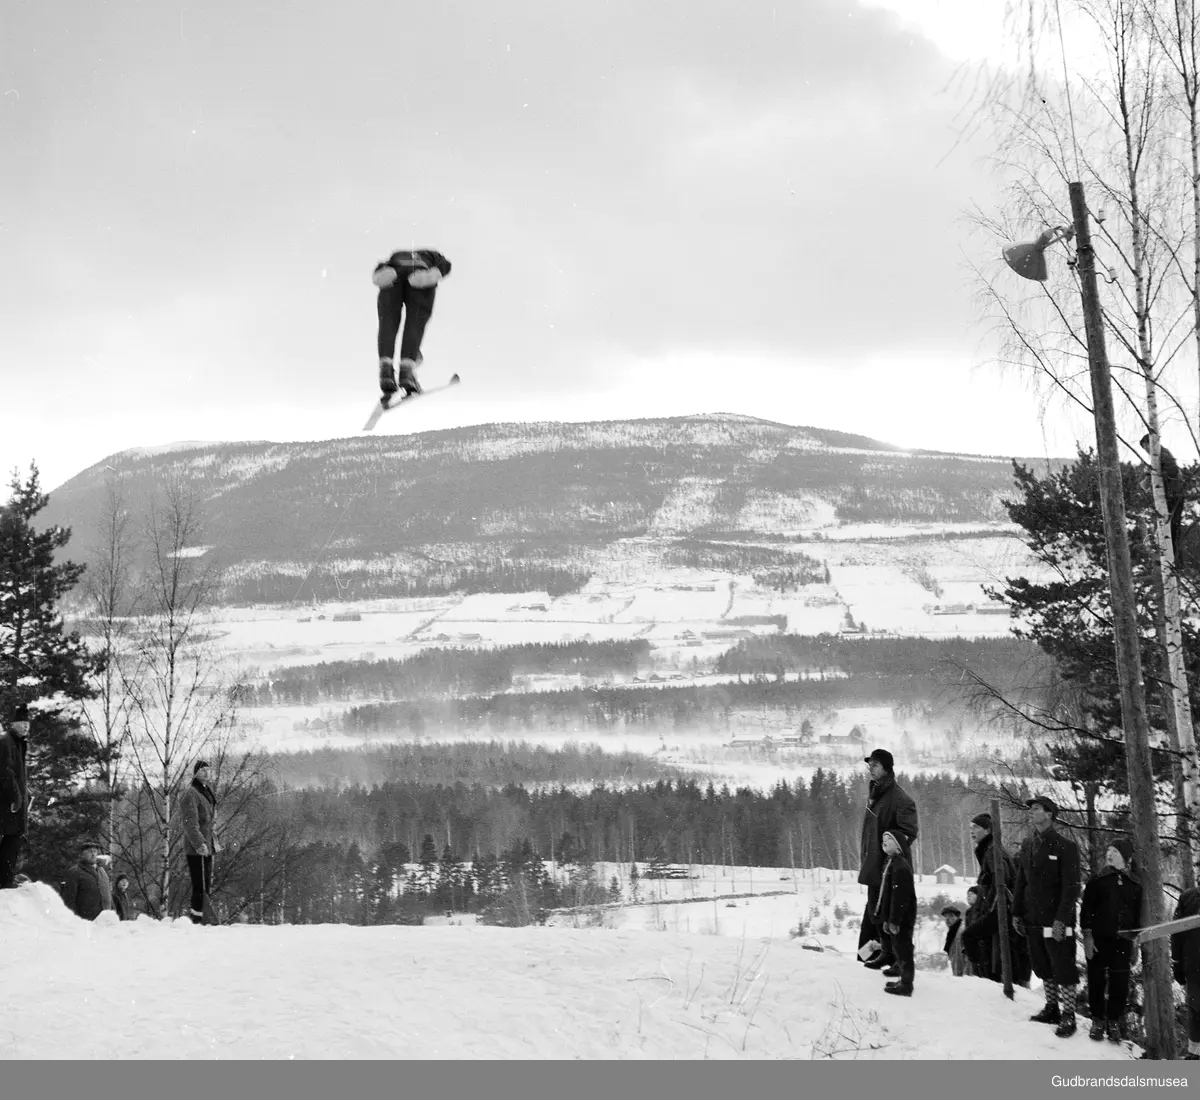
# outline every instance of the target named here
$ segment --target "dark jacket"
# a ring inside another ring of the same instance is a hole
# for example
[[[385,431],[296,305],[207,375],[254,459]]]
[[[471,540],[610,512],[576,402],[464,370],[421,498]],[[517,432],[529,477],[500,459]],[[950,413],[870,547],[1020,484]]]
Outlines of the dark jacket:
[[[967,972],[971,965],[966,954],[963,936],[965,929],[965,922],[960,918],[948,928],[943,950],[948,954],[951,972],[955,976],[964,976]]]
[[[1171,953],[1175,980],[1181,984],[1200,987],[1200,928],[1172,934],[1171,939]],[[1185,917],[1200,915],[1200,888],[1192,888],[1182,892],[1172,919],[1181,919]]]
[[[121,921],[136,919],[137,914],[127,889],[124,893],[114,888],[112,894],[113,908]]]
[[[974,853],[980,867],[976,885],[980,897],[964,935],[964,941],[969,957],[984,976],[997,977],[1002,972],[1002,946],[1000,941],[999,894],[995,868],[994,837],[989,833],[975,846]],[[999,851],[1004,872],[1004,884],[1010,921],[1010,945],[1014,948],[1010,953],[1014,981],[1022,982],[1028,979],[1027,968],[1021,949],[1022,939],[1011,932],[1011,919],[1015,912],[1013,903],[1016,874],[1016,862],[1001,844]]]
[[[64,886],[63,899],[67,907],[82,919],[93,920],[102,912],[112,908],[112,893],[106,871],[98,864],[87,865],[81,862],[69,872]]]
[[[193,779],[192,784],[181,793],[178,804],[184,835],[185,855],[197,855],[200,844],[207,845],[209,856],[214,852],[214,834],[215,796],[210,788],[198,779]]]
[[[915,926],[917,911],[917,900],[911,864],[903,853],[887,857],[881,877],[880,891],[876,911],[876,921],[880,924],[888,923],[900,926]]]
[[[0,835],[15,835],[22,836],[27,832],[29,795],[26,763],[27,749],[26,740],[6,731],[0,734]]]
[[[1119,871],[1109,865],[1091,877],[1084,888],[1079,915],[1079,928],[1093,932],[1094,936],[1116,938],[1119,932],[1139,927],[1143,890],[1141,883],[1126,871]]]
[[[864,814],[860,843],[860,869],[857,881],[861,884],[876,885],[880,882],[885,861],[882,846],[883,833],[890,831],[904,837],[905,846],[910,846],[918,834],[918,816],[915,802],[895,781],[894,775],[890,774],[878,781],[872,780],[869,787],[867,808]]]
[[[980,898],[980,910],[985,914],[995,910],[998,902],[998,896],[994,849],[994,837],[989,833],[975,846],[974,853],[979,865],[979,870],[976,884]],[[1004,883],[1010,898],[1015,888],[1016,874],[1016,862],[1008,851],[1001,845],[999,851],[1004,874]]]
[[[1079,851],[1075,843],[1059,834],[1052,826],[1041,834],[1035,833],[1024,840],[1018,852],[1016,882],[1014,889],[1014,917],[1021,919],[1028,928],[1049,927],[1059,920],[1067,927],[1074,927],[1076,922],[1076,907],[1080,890],[1080,866]]]
[[[400,280],[404,280],[416,270],[423,270],[435,267],[440,271],[443,278],[450,274],[451,264],[442,254],[430,249],[418,249],[416,250],[403,250],[393,253],[386,262],[379,264],[373,269],[377,272],[385,267],[391,267],[396,271]]]

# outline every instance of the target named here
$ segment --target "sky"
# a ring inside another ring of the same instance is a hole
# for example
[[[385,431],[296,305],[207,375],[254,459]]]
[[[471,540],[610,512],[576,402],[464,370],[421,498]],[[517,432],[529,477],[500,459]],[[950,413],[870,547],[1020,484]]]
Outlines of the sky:
[[[918,968],[911,1000],[883,994],[884,978],[853,961],[858,929],[834,924],[836,903],[861,913],[863,888],[854,883],[783,882],[778,868],[755,875],[753,891],[798,889],[776,897],[629,907],[610,913],[607,928],[486,928],[461,916],[439,926],[254,925],[194,926],[183,920],[118,922],[110,912],[85,922],[68,911],[52,886],[34,882],[0,894],[0,935],[5,945],[5,987],[37,992],[7,1014],[0,1035],[0,1059],[95,1060],[482,1059],[906,1059],[1095,1061],[1123,1063],[1095,1071],[1125,1073],[1138,1052],[1127,1044],[1088,1041],[1085,1026],[1068,1040],[1027,1019],[1043,1002],[1038,980],[1008,1001],[996,983]],[[737,877],[659,884],[694,891],[698,898],[751,892],[745,867]],[[927,922],[918,929],[918,953],[939,954],[946,934],[941,923]],[[799,940],[788,934],[815,907],[831,931]],[[926,898],[948,889],[964,905],[966,885],[939,888],[929,881],[918,888]],[[1149,1072],[1174,1075],[1173,1067],[1158,1064]]]
[[[423,345],[427,386],[459,373],[463,386],[385,417],[377,432],[411,432],[491,421],[607,419],[725,411],[866,434],[904,446],[1025,456],[1071,453],[1082,425],[1053,409],[1046,420],[1028,380],[994,367],[971,275],[966,209],[997,202],[996,181],[979,140],[963,140],[963,71],[994,55],[1004,27],[1002,0],[963,5],[944,0],[663,0],[659,4],[451,0],[415,7],[377,0],[278,5],[264,1],[8,0],[0,16],[0,455],[5,474],[37,462],[47,489],[118,450],[185,440],[326,439],[359,433],[378,391],[373,266],[397,248],[434,247],[452,260]]]

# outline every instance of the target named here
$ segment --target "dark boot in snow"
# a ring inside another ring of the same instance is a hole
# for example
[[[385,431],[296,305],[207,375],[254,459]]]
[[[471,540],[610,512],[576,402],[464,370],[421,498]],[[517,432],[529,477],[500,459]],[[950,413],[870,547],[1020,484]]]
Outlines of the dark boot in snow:
[[[406,396],[422,393],[421,387],[416,378],[415,371],[418,361],[410,359],[401,359],[399,366],[397,380],[398,387],[405,391]]]
[[[388,398],[398,390],[393,364],[390,359],[381,359],[379,367],[379,383],[384,399]]]

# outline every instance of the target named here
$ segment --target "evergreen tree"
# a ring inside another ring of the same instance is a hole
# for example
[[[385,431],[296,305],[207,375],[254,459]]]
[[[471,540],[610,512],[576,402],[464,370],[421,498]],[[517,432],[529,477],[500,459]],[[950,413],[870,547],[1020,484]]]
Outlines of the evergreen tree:
[[[88,679],[100,665],[76,632],[67,633],[57,604],[79,581],[85,568],[69,561],[55,562],[55,554],[70,541],[70,530],[56,526],[38,532],[32,522],[50,499],[40,491],[37,467],[32,465],[26,482],[13,474],[10,501],[0,509],[0,714],[9,719],[20,710],[28,710],[30,721],[28,768],[32,804],[23,869],[32,878],[58,883],[74,861],[72,849],[80,839],[97,839],[109,796],[102,783],[106,753],[82,728],[80,705],[94,694]]]
[[[420,890],[426,898],[432,898],[437,888],[439,879],[438,866],[438,855],[434,839],[431,834],[425,834],[422,841],[421,848],[418,860],[420,867],[417,878]]]

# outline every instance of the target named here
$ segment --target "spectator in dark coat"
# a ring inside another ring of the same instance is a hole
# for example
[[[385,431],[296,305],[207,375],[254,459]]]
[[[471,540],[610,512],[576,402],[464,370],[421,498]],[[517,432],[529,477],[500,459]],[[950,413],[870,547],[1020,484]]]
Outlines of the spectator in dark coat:
[[[972,833],[975,844],[974,852],[979,868],[976,887],[979,895],[979,906],[975,919],[964,936],[970,957],[975,961],[979,976],[998,982],[1003,980],[999,917],[999,893],[995,862],[995,848],[991,814],[982,813],[972,818]],[[1011,976],[1016,984],[1027,985],[1030,978],[1030,964],[1024,936],[1018,936],[1009,928]],[[1001,845],[999,850],[1009,910],[1017,876],[1015,859]]]
[[[902,832],[884,832],[882,840],[885,862],[880,885],[875,920],[881,931],[884,952],[896,960],[895,972],[899,980],[888,982],[884,991],[901,996],[912,996],[915,970],[914,951],[914,934],[917,911],[917,901],[912,867],[907,858],[905,836]]]
[[[69,872],[64,885],[63,898],[66,907],[82,919],[93,920],[102,912],[113,908],[112,892],[106,870],[98,861],[99,845],[85,844],[81,849],[79,863]]]
[[[213,853],[220,850],[215,840],[215,813],[216,797],[208,783],[209,763],[200,759],[194,763],[192,784],[179,796],[179,806],[184,834],[184,847],[192,887],[190,917],[193,923],[202,923],[204,915],[204,899],[211,892]]]
[[[1133,942],[1118,933],[1139,927],[1143,890],[1133,871],[1133,844],[1128,838],[1118,838],[1108,848],[1106,854],[1107,865],[1089,880],[1083,892],[1079,921],[1086,960],[1089,1008],[1093,1019],[1088,1038],[1097,1041],[1107,1038],[1113,1042],[1121,1042],[1121,1021],[1127,1005]]]
[[[1033,971],[1044,982],[1046,1005],[1030,1019],[1036,1022],[1055,1023],[1058,1037],[1068,1037],[1076,1031],[1075,1002],[1078,980],[1075,937],[1076,909],[1080,887],[1080,864],[1078,846],[1055,830],[1054,826],[1059,810],[1053,800],[1045,796],[1038,796],[1027,801],[1033,834],[1023,842],[1018,855],[1013,924],[1017,931],[1026,936]]]
[[[136,915],[131,898],[128,893],[129,883],[129,877],[122,873],[115,878],[113,885],[113,907],[120,920],[124,921],[135,919]]]
[[[962,918],[962,912],[957,906],[945,906],[940,913],[946,923],[947,933],[944,945],[944,950],[948,957],[951,971],[954,976],[965,976],[970,970],[962,939],[965,927]]]
[[[28,826],[28,814],[30,799],[26,762],[27,752],[27,739],[30,726],[27,711],[21,709],[16,712],[16,717],[6,722],[7,729],[0,732],[0,889],[16,888],[15,877],[21,849]]]
[[[893,756],[888,750],[876,749],[865,759],[871,776],[867,805],[861,829],[859,883],[867,886],[867,902],[860,931],[859,947],[872,940],[885,941],[874,919],[885,860],[882,844],[883,833],[890,831],[901,837],[907,851],[918,835],[918,816],[915,802],[895,781]],[[885,943],[878,957],[864,962],[869,969],[882,969],[893,966],[897,961],[889,952]]]
[[[967,908],[963,916],[963,945],[967,960],[968,975],[986,977],[985,969],[979,956],[980,946],[978,939],[969,939],[966,934],[983,916],[979,890],[975,885],[967,889]]]
[[[1171,951],[1174,980],[1185,987],[1188,1018],[1188,1060],[1200,1059],[1200,928],[1174,933],[1171,937]],[[1173,918],[1177,920],[1191,916],[1200,916],[1200,888],[1189,888],[1181,894]]]

